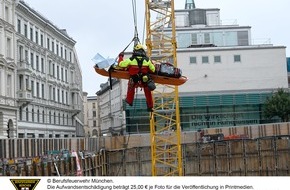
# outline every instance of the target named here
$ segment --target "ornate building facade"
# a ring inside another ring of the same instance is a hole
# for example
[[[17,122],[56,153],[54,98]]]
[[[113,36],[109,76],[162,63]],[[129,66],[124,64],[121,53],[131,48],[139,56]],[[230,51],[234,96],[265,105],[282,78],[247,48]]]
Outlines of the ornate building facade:
[[[67,34],[66,30],[60,29],[22,1],[8,0],[10,1],[1,1],[0,24],[0,68],[1,88],[6,88],[0,90],[0,137],[39,138],[61,138],[83,136],[84,134],[83,126],[82,89],[82,78],[81,69],[75,48],[75,41]]]

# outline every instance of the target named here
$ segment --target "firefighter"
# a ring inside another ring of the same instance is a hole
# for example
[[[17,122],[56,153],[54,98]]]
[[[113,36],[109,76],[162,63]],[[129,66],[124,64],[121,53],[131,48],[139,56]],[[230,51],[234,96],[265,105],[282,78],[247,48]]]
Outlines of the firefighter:
[[[153,80],[150,77],[150,73],[154,73],[155,71],[155,66],[147,56],[145,51],[142,45],[140,44],[136,44],[138,45],[134,46],[133,53],[131,57],[124,60],[124,54],[122,51],[119,55],[118,64],[119,67],[123,68],[127,68],[128,71],[130,75],[130,80],[129,78],[128,84],[126,102],[132,107],[135,93],[135,89],[139,87],[144,89],[145,97],[146,97],[147,109],[148,111],[152,112],[153,107],[153,103],[151,91],[153,91],[156,87]]]

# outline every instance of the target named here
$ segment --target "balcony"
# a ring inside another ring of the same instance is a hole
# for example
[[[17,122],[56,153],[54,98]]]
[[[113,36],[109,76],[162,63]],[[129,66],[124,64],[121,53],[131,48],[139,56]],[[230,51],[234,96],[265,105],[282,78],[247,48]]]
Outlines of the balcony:
[[[75,92],[79,92],[80,90],[79,84],[78,84],[74,82],[75,83],[70,83],[70,87],[71,91]]]
[[[74,115],[76,115],[81,112],[81,106],[77,104],[73,104],[72,107],[73,116]]]
[[[30,64],[29,65],[28,61],[24,60],[20,61],[19,60],[17,67],[18,73],[21,74],[30,74],[32,72]]]
[[[18,101],[21,107],[22,106],[26,105],[32,102],[33,100],[32,94],[31,90],[27,89],[25,90],[19,90],[17,93],[18,97]]]

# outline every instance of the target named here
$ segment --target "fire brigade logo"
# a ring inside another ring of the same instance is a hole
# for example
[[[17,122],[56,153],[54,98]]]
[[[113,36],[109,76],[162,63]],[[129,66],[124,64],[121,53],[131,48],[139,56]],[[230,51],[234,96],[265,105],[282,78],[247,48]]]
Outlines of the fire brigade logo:
[[[16,189],[17,190],[34,190],[38,183],[39,183],[40,179],[10,179],[11,182]]]

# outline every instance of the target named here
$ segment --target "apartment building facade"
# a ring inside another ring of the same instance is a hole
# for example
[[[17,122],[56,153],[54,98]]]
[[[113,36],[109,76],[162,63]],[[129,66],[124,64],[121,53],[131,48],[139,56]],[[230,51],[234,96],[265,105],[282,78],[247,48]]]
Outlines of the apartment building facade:
[[[3,132],[2,137],[8,137],[31,138],[60,138],[84,136],[83,123],[83,116],[82,75],[80,65],[75,48],[75,41],[67,34],[66,30],[60,29],[22,1],[2,1],[1,7],[2,13],[1,21],[12,28],[1,29],[1,39],[7,43],[1,46],[2,57],[6,60],[6,70],[1,76],[7,80],[1,80],[1,82],[11,86],[6,88],[5,99],[15,99],[15,104],[13,105],[14,119],[9,120],[13,130],[12,134],[8,135]],[[9,69],[8,62],[14,62],[14,70]],[[7,122],[5,118],[5,122],[1,123],[1,128],[5,128]]]
[[[101,134],[99,122],[99,115],[98,102],[99,100],[97,96],[88,96],[88,93],[84,92],[83,94],[84,98],[84,124],[85,132],[86,136],[91,137],[97,137]]]
[[[16,36],[14,28],[14,16],[13,12],[14,2],[6,2],[6,5],[2,0],[0,3],[0,50],[0,137],[10,137],[12,138],[17,136],[16,132],[17,126],[17,108],[16,85],[16,76],[17,66],[16,59],[15,46]]]
[[[107,82],[100,85],[101,88],[96,94],[98,98],[99,121],[100,129],[100,135],[117,135],[126,133],[126,128],[124,106],[124,102],[123,102],[125,98],[127,85],[127,81],[125,80],[121,80],[113,78],[110,85],[110,80],[107,81]]]

